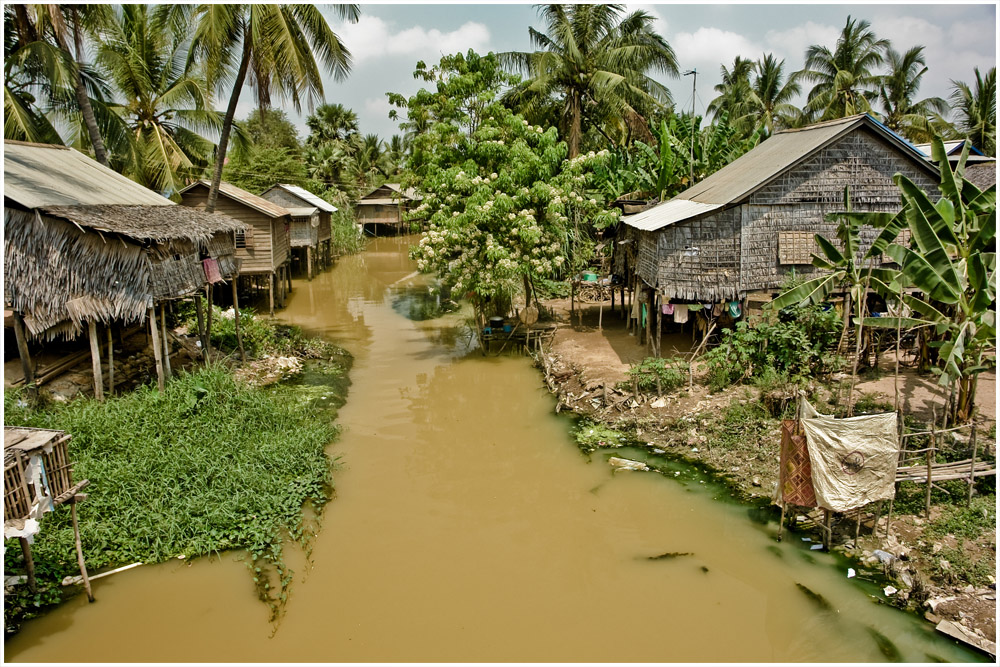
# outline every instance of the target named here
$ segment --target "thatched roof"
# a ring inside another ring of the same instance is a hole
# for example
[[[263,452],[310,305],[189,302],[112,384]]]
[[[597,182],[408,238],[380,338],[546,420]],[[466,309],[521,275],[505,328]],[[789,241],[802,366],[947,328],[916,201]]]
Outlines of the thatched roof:
[[[82,227],[97,231],[122,235],[141,241],[151,240],[162,241],[182,239],[194,242],[206,241],[217,233],[232,233],[245,230],[246,224],[219,213],[207,213],[201,210],[178,205],[166,206],[93,205],[89,206],[45,206],[40,209],[43,213],[68,220]]]
[[[171,206],[171,201],[71,148],[61,146],[4,140],[4,196],[28,209],[49,206],[111,204]]]
[[[995,161],[971,165],[967,165],[964,172],[964,177],[975,185],[982,191],[996,184],[997,176],[997,165]]]

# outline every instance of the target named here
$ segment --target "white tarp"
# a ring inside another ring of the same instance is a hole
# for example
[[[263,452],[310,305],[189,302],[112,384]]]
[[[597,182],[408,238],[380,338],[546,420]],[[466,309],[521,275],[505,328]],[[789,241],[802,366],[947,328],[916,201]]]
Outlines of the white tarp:
[[[897,414],[891,413],[837,419],[831,416],[818,414],[812,406],[803,400],[803,424],[812,470],[812,481],[819,507],[841,512],[858,508],[874,501],[893,498],[895,491],[895,477],[898,453],[897,436]]]

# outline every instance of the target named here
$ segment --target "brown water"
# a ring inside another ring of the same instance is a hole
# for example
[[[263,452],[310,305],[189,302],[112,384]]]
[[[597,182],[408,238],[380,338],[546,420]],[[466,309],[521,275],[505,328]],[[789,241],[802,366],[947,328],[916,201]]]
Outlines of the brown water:
[[[277,626],[268,623],[266,607],[257,601],[246,568],[232,556],[141,567],[94,583],[95,605],[80,596],[26,627],[5,644],[7,661],[196,661],[200,662],[387,661],[880,661],[892,656],[911,661],[976,659],[910,616],[872,602],[875,585],[846,579],[846,566],[812,550],[795,535],[778,545],[773,526],[753,522],[747,508],[721,499],[725,494],[696,472],[678,467],[676,478],[640,473],[612,474],[604,452],[587,459],[572,445],[569,420],[558,417],[537,373],[525,358],[485,358],[468,348],[462,313],[415,321],[434,300],[405,254],[405,240],[379,239],[362,256],[346,258],[312,282],[298,282],[283,318],[337,341],[356,355],[349,400],[339,413],[345,434],[331,449],[344,466],[335,475],[338,498],[327,507],[309,563],[296,551],[288,556],[297,573],[285,614]],[[802,593],[798,583],[823,596],[829,609]],[[667,552],[690,554],[662,560],[648,559]]]

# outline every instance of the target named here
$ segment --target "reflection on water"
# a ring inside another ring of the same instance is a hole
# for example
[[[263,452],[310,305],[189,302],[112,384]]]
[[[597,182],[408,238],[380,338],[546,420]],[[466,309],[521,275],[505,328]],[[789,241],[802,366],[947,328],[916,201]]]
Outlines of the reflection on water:
[[[308,558],[293,549],[287,558],[297,574],[286,612],[277,629],[270,625],[243,565],[232,556],[143,567],[95,582],[95,605],[79,597],[6,641],[6,659],[26,661],[680,661],[908,661],[977,659],[914,618],[873,602],[874,583],[846,578],[846,567],[833,555],[810,551],[796,537],[776,544],[773,525],[748,517],[748,507],[723,501],[729,493],[695,470],[678,465],[669,476],[612,472],[605,451],[584,457],[568,435],[570,421],[553,414],[553,401],[526,357],[483,357],[460,333],[467,311],[429,319],[411,318],[398,311],[399,296],[428,288],[405,255],[405,239],[377,239],[365,255],[341,259],[336,267],[309,282],[299,281],[282,318],[343,344],[355,355],[350,396],[338,415],[345,434],[330,450],[344,466],[336,473],[337,499],[326,507],[322,529]]]

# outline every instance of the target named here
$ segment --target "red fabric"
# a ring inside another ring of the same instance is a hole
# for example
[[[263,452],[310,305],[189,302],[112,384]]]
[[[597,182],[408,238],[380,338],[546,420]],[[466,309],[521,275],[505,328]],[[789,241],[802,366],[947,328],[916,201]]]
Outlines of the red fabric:
[[[213,258],[209,258],[202,261],[206,277],[209,283],[217,283],[223,281],[219,268],[217,260]]]
[[[796,434],[798,423],[794,420],[783,420],[781,430],[781,446],[779,483],[784,503],[805,507],[817,507],[817,501],[812,482],[811,467],[805,436]]]

